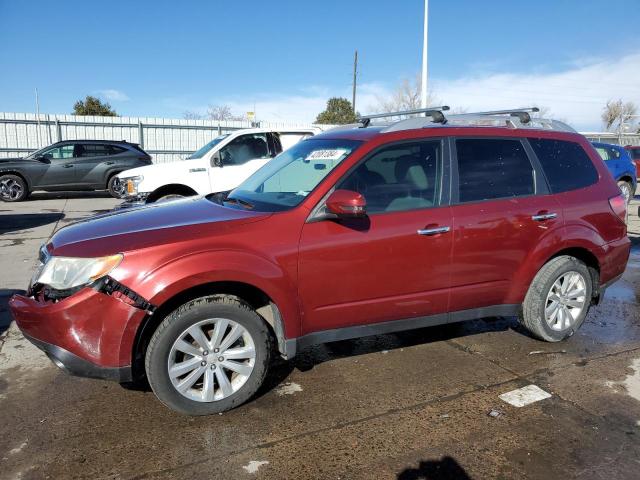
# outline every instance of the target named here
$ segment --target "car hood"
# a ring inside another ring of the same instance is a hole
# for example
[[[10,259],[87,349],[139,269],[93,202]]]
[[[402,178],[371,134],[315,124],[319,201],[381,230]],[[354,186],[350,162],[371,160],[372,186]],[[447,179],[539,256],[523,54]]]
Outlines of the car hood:
[[[210,237],[234,227],[268,218],[271,214],[221,206],[204,197],[190,197],[182,200],[160,203],[138,208],[111,212],[80,221],[64,227],[55,234],[47,246],[48,251],[54,255],[85,257],[105,255],[201,237]]]
[[[0,166],[4,166],[5,164],[18,163],[22,163],[27,161],[31,161],[24,158],[18,157],[14,157],[16,158],[0,158]]]
[[[124,178],[138,176],[142,176],[148,179],[152,176],[156,176],[165,174],[174,175],[179,171],[188,170],[196,167],[196,165],[187,161],[177,161],[173,162],[159,163],[133,168],[118,174],[118,178]]]

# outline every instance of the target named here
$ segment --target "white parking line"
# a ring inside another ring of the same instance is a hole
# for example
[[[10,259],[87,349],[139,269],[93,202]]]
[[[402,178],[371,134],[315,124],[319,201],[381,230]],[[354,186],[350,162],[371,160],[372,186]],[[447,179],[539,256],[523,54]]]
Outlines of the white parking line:
[[[551,397],[553,395],[532,384],[500,395],[499,398],[507,403],[516,407],[522,407],[541,400]]]

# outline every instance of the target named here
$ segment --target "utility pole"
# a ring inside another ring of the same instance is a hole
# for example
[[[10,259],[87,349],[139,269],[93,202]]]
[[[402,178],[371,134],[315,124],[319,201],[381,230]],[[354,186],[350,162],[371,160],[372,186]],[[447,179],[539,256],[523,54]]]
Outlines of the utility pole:
[[[422,63],[421,94],[421,107],[426,109],[427,105],[427,86],[428,64],[427,60],[428,44],[428,0],[424,0],[424,18],[423,41]]]
[[[38,90],[39,89],[35,88],[35,95],[36,109],[37,131],[37,136],[38,147],[39,149],[42,145],[41,139],[40,124],[40,120],[39,99]]]
[[[352,107],[355,115],[356,109],[356,99],[357,77],[357,70],[358,56],[358,52],[356,49],[355,52],[354,58],[353,77],[352,100]]]

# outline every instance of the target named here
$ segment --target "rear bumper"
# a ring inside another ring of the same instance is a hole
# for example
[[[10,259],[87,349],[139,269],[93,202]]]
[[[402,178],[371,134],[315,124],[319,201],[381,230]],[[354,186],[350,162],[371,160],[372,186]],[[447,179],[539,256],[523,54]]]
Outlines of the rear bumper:
[[[602,248],[600,280],[601,286],[605,288],[620,278],[624,272],[630,255],[631,245],[630,239],[626,236],[618,240],[605,244]]]
[[[137,328],[146,314],[144,310],[127,303],[120,297],[99,292],[91,288],[86,288],[58,302],[39,301],[31,297],[15,294],[8,303],[16,323],[26,338],[48,354],[56,364],[71,374],[122,381],[130,379],[133,348]]]

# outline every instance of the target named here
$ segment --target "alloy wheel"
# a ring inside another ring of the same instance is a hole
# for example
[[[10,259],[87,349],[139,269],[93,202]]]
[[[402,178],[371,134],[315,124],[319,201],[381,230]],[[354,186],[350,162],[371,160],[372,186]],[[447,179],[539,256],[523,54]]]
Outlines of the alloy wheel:
[[[547,295],[545,306],[545,319],[550,328],[556,331],[563,331],[568,329],[574,325],[584,310],[587,304],[586,291],[586,281],[582,274],[575,271],[571,271],[563,274],[554,282]]]
[[[201,321],[189,327],[181,333],[171,347],[167,365],[169,377],[174,388],[185,397],[198,402],[211,402],[221,400],[234,394],[246,383],[254,369],[256,353],[253,339],[247,330],[242,325],[229,319],[215,318]]]
[[[21,197],[23,193],[23,188],[21,184],[12,178],[6,178],[0,181],[0,195],[3,199],[10,200],[15,200]]]
[[[111,188],[112,192],[119,197],[120,197],[124,196],[125,192],[125,184],[119,177],[115,177],[112,183]]]
[[[630,202],[632,195],[631,188],[629,184],[625,182],[622,184],[620,184],[620,189],[624,197],[627,204]]]

